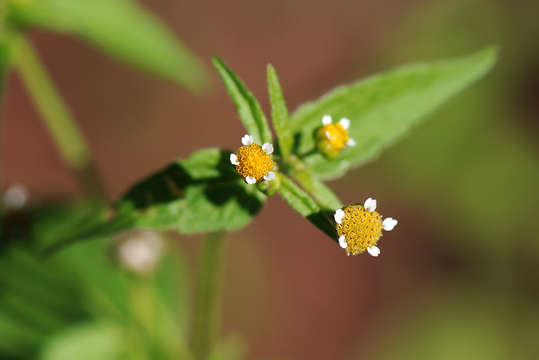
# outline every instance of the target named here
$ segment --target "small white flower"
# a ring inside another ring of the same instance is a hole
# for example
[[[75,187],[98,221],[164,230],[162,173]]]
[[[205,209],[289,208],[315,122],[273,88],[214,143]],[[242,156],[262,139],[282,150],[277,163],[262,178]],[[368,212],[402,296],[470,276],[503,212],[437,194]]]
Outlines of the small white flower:
[[[345,212],[341,209],[337,209],[334,215],[335,222],[338,224],[341,224],[345,216]]]
[[[276,176],[275,172],[271,171],[269,171],[264,177],[264,178],[266,181],[270,181],[274,180]]]
[[[382,224],[385,231],[391,231],[396,226],[398,222],[396,219],[391,218],[387,218],[383,220]]]
[[[273,153],[274,149],[272,144],[268,143],[264,143],[262,146],[262,150],[269,155],[271,155]]]
[[[230,153],[230,162],[234,165],[239,165],[239,162],[236,154],[232,153],[231,155]]]
[[[371,246],[367,248],[367,252],[374,257],[375,257],[379,256],[380,252],[380,249],[376,246]]]
[[[324,115],[322,118],[322,124],[325,125],[323,126],[328,125],[332,123],[332,117],[329,115]]]
[[[339,242],[340,247],[344,249],[348,248],[346,247],[348,246],[344,235],[340,236],[338,240]]]
[[[241,140],[242,144],[246,146],[251,145],[254,141],[253,137],[251,135],[247,134],[245,134],[242,138]]]
[[[376,209],[377,203],[375,199],[369,198],[365,201],[364,206],[364,208],[369,211],[375,211]]]
[[[250,176],[246,176],[245,179],[245,180],[247,184],[251,184],[251,185],[256,183],[256,179],[255,178]]]
[[[350,120],[347,118],[341,118],[341,120],[339,122],[343,128],[347,130],[348,128],[349,130],[350,124]]]
[[[21,208],[25,206],[28,201],[29,197],[29,193],[25,186],[19,184],[10,185],[6,190],[3,195],[3,200],[4,206],[8,209],[16,210]]]
[[[356,146],[356,141],[354,139],[350,138],[347,143],[347,146],[352,147]]]

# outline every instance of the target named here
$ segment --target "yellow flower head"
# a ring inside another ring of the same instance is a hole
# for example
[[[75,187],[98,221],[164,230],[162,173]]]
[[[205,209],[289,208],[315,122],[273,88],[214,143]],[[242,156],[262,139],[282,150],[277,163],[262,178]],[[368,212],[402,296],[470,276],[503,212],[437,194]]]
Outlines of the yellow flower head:
[[[242,145],[237,152],[230,155],[230,162],[236,167],[236,171],[243,177],[248,184],[254,184],[258,181],[264,180],[269,181],[273,180],[275,178],[275,174],[272,170],[274,169],[275,165],[271,158],[271,154],[273,153],[273,145],[269,143],[265,143],[261,146],[255,143],[254,142],[253,137],[247,134],[242,137]]]
[[[348,132],[350,124],[350,120],[346,118],[343,118],[337,123],[333,125],[331,116],[327,115],[323,115],[322,122],[323,126],[316,131],[316,140],[318,151],[329,158],[334,158],[347,146],[355,146],[355,141],[349,137]]]
[[[356,255],[366,251],[371,255],[376,257],[380,254],[380,250],[376,245],[382,234],[382,229],[386,231],[390,231],[397,225],[397,220],[392,218],[387,218],[382,221],[382,217],[376,210],[376,199],[368,198],[363,205],[351,205],[344,208],[336,210],[334,216],[337,232],[339,236],[339,245],[346,250],[347,255]]]

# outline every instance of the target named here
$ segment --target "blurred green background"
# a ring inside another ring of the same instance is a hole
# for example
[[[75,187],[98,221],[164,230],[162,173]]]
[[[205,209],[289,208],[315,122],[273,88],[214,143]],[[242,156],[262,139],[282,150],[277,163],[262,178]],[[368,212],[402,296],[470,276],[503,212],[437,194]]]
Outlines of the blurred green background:
[[[218,54],[242,76],[267,111],[265,67],[270,61],[278,71],[290,109],[340,84],[411,61],[436,59],[470,53],[489,44],[500,44],[500,62],[487,77],[454,99],[377,160],[330,185],[346,204],[375,196],[382,212],[399,219],[398,229],[381,240],[381,257],[348,257],[330,240],[274,196],[251,226],[227,236],[221,340],[215,359],[536,359],[539,353],[539,222],[537,218],[539,207],[539,26],[537,1],[469,0],[439,1],[260,1],[186,1],[148,0],[140,2],[165,22],[210,69],[209,57]],[[200,238],[165,234],[170,244],[167,253],[178,255],[162,265],[151,282],[145,281],[111,268],[102,243],[87,243],[74,246],[46,263],[15,252],[0,263],[0,333],[13,336],[0,338],[0,348],[15,348],[7,358],[82,359],[80,348],[97,349],[88,359],[111,359],[122,340],[132,344],[132,358],[159,358],[171,352],[181,359],[185,349],[182,335],[191,316],[193,284]],[[234,149],[243,130],[231,103],[213,71],[206,91],[198,95],[114,61],[76,38],[34,30],[31,37],[51,75],[88,139],[111,201],[135,181],[172,160],[208,145]],[[80,196],[81,190],[59,156],[17,76],[9,76],[2,110],[1,155],[3,185],[24,183],[34,203]],[[140,334],[122,314],[127,300],[132,313],[152,316]],[[36,274],[44,275],[39,288],[27,282]],[[25,322],[20,333],[11,327],[15,317]],[[136,349],[147,340],[151,353]],[[61,317],[51,315],[56,307],[62,309]]]

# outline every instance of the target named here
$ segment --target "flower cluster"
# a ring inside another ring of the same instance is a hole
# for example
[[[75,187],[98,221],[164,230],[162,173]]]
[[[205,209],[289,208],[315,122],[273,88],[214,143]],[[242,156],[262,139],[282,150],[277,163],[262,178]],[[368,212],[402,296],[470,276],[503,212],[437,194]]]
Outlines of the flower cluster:
[[[271,170],[275,169],[275,165],[271,157],[273,150],[273,145],[269,143],[265,143],[261,146],[255,143],[253,137],[247,134],[242,137],[241,141],[243,145],[238,149],[237,153],[230,154],[230,162],[236,167],[236,171],[244,178],[246,183],[250,184],[254,184],[258,181],[264,180],[269,181],[273,180],[275,177],[275,173]]]
[[[355,146],[356,144],[354,140],[348,136],[348,130],[350,126],[350,120],[346,118],[341,118],[339,122],[335,124],[332,123],[332,118],[329,114],[322,117],[322,124],[323,126],[318,129],[315,134],[318,151],[329,158],[336,158],[342,150],[347,146]]]
[[[366,252],[375,257],[379,256],[380,252],[377,243],[382,235],[382,230],[390,231],[397,225],[397,220],[390,218],[383,218],[376,210],[377,201],[369,197],[362,205],[350,205],[335,211],[334,216],[336,230],[339,237],[338,240],[340,247],[346,250],[347,255],[355,255]],[[248,184],[254,184],[258,181],[264,180],[269,181],[275,179],[275,164],[272,159],[273,147],[271,143],[265,143],[261,146],[255,143],[253,137],[247,134],[242,137],[242,145],[237,152],[230,155],[230,162],[236,167],[236,171],[243,177]],[[344,117],[337,123],[333,125],[331,116],[325,115],[322,119],[322,125],[315,133],[318,151],[329,158],[335,158],[347,146],[355,146],[355,141],[349,137],[348,132],[350,125],[350,120]]]
[[[339,236],[339,245],[346,250],[347,255],[356,255],[366,251],[371,255],[376,257],[380,254],[380,250],[376,245],[382,234],[382,229],[386,231],[390,231],[397,225],[397,220],[392,218],[387,218],[383,220],[381,215],[376,210],[376,199],[368,198],[363,205],[351,205],[344,208],[336,210],[334,217],[336,224],[336,229]]]

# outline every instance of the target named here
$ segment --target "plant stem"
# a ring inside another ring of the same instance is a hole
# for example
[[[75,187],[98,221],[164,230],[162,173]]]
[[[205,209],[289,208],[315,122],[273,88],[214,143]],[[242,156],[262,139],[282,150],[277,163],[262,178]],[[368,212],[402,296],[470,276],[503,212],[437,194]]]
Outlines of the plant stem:
[[[191,337],[191,347],[193,354],[194,360],[207,360],[214,346],[219,321],[220,311],[221,287],[221,276],[223,264],[224,244],[223,240],[224,236],[224,232],[218,232],[209,235],[204,241],[203,252],[201,256],[197,287],[195,297],[195,305]]]
[[[81,132],[68,109],[48,75],[31,45],[24,37],[20,36],[15,43],[15,65],[23,83],[36,106],[65,163],[71,168],[84,190],[92,195],[103,194],[104,190],[92,160],[89,148]]]

